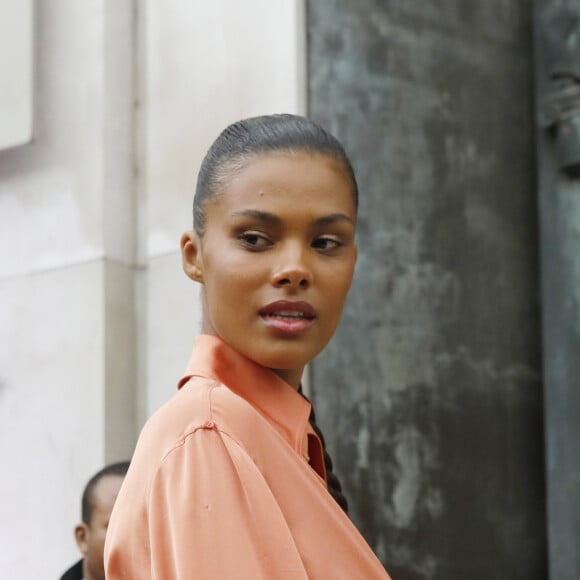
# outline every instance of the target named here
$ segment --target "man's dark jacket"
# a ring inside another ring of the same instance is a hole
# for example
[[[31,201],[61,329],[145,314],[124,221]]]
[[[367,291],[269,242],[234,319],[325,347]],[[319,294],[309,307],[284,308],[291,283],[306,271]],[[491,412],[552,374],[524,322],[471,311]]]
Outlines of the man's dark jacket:
[[[61,577],[60,580],[83,580],[83,561],[82,559],[79,561],[65,572]]]

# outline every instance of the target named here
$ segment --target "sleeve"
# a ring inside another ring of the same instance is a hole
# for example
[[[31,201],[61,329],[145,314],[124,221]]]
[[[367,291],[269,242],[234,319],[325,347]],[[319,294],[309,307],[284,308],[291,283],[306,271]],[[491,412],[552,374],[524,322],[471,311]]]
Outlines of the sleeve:
[[[262,474],[243,448],[211,424],[192,433],[164,459],[153,480],[148,503],[148,520],[151,561],[151,577],[164,580],[175,579],[237,578],[241,580],[294,579],[307,580],[307,575],[285,519]]]

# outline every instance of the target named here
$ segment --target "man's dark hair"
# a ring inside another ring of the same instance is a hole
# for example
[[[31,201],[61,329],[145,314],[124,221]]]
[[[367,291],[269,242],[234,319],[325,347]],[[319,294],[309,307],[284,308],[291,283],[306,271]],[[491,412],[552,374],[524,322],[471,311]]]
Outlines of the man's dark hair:
[[[128,461],[123,461],[106,466],[91,477],[86,486],[82,495],[81,510],[82,520],[85,524],[90,525],[92,517],[94,505],[93,498],[94,490],[99,481],[106,476],[119,476],[124,477],[128,470],[130,462]]]

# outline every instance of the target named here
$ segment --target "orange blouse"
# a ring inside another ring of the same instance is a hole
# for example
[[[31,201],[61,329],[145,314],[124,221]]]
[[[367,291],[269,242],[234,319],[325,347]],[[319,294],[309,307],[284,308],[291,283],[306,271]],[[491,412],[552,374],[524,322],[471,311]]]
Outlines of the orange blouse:
[[[141,434],[128,473],[115,504],[107,534],[105,554],[107,580],[175,579],[280,580],[389,579],[386,571],[353,524],[326,490],[321,443],[309,424],[310,404],[274,373],[250,361],[213,336],[202,335],[196,338],[185,378],[179,382],[180,391],[150,418]]]

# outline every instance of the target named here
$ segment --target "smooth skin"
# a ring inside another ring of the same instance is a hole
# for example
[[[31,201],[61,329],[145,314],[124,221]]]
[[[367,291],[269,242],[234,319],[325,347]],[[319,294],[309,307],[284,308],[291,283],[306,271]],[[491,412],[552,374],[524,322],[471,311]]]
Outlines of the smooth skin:
[[[336,330],[347,293],[352,283],[357,254],[355,239],[356,208],[351,183],[341,164],[331,157],[306,152],[284,153],[258,154],[233,174],[216,197],[206,202],[206,225],[202,238],[193,231],[184,232],[181,241],[183,267],[189,277],[203,285],[203,332],[218,336],[236,350],[258,364],[273,370],[294,388],[298,388],[304,367],[324,348]],[[285,332],[268,322],[263,309],[279,300],[308,303],[314,309],[314,317],[298,332]]]
[[[85,580],[105,580],[105,573],[103,560],[105,539],[111,513],[124,477],[119,475],[107,475],[98,481],[93,491],[92,498],[93,509],[90,524],[83,522],[75,527],[75,539],[84,559],[83,564],[83,575]]]

